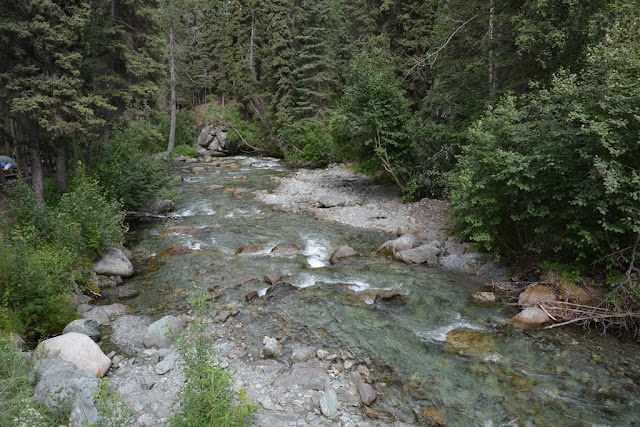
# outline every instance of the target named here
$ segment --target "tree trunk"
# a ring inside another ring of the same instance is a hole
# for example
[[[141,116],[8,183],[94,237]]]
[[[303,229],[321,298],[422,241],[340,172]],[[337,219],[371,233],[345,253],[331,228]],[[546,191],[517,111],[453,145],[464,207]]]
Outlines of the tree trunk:
[[[31,165],[32,185],[34,193],[36,204],[41,207],[45,206],[44,205],[43,176],[43,170],[40,155],[39,145],[35,145],[31,150]]]
[[[250,34],[249,57],[249,66],[254,78],[257,78],[257,74],[255,65],[254,60],[254,52],[255,30],[255,15],[252,11],[251,16],[251,30]]]
[[[174,21],[173,16],[170,16],[169,25],[169,62],[171,82],[171,119],[169,139],[167,150],[167,152],[171,153],[175,145],[176,119],[176,77],[174,55]]]
[[[490,0],[489,21],[489,28],[488,32],[489,44],[489,85],[490,95],[493,97],[495,94],[497,87],[497,81],[495,73],[495,65],[493,49],[494,29],[494,0]]]
[[[68,191],[67,178],[66,158],[67,158],[66,151],[67,153],[67,144],[65,143],[58,148],[58,154],[56,158],[56,183],[57,193],[61,195]]]

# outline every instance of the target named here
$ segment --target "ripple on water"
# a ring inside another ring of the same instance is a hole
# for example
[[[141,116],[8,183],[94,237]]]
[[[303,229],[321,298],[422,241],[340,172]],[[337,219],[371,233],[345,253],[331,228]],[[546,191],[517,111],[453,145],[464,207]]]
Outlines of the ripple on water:
[[[416,331],[415,334],[421,341],[428,342],[442,342],[446,341],[446,336],[448,332],[458,329],[464,329],[476,331],[484,331],[485,329],[462,319],[460,314],[456,312],[457,321],[444,326],[438,327],[438,328],[425,331]]]

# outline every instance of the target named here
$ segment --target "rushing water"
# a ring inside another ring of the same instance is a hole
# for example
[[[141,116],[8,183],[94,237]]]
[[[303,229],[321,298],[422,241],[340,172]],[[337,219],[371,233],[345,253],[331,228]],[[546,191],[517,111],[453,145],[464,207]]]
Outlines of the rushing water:
[[[132,231],[129,243],[133,251],[146,251],[154,257],[174,244],[194,250],[189,256],[157,256],[128,282],[142,291],[132,304],[148,314],[159,314],[181,305],[184,288],[227,287],[226,299],[239,301],[249,290],[264,291],[265,282],[254,281],[238,286],[239,277],[288,274],[299,291],[268,309],[307,326],[316,341],[327,342],[393,368],[395,379],[411,398],[402,400],[391,392],[383,401],[389,407],[418,412],[421,407],[434,406],[445,412],[449,425],[612,425],[640,425],[639,345],[572,329],[529,332],[501,325],[516,312],[514,308],[476,306],[470,303],[470,295],[484,286],[465,275],[421,266],[409,266],[380,257],[364,256],[330,268],[328,258],[333,250],[344,243],[367,255],[392,236],[313,219],[309,214],[273,212],[269,207],[254,201],[254,190],[269,190],[275,185],[270,178],[292,173],[277,160],[240,157],[223,161],[222,167],[205,166],[207,171],[197,175],[191,173],[191,165],[177,169],[184,179],[180,185],[177,218],[171,222],[141,225]],[[461,355],[444,345],[446,333],[455,328],[485,333],[475,347]],[[392,290],[405,295],[404,303],[373,304],[374,290]],[[298,244],[303,254],[294,256],[271,255],[269,250],[282,241]],[[255,255],[233,255],[243,244],[262,244],[265,250]],[[224,185],[224,191],[206,191],[208,185]],[[167,227],[190,226],[165,234]]]

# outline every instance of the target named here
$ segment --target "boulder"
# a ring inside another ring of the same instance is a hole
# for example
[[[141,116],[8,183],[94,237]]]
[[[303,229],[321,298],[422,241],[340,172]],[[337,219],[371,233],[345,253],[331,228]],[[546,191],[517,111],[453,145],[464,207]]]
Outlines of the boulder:
[[[333,387],[328,387],[320,398],[319,400],[320,410],[323,415],[330,419],[334,419],[338,416],[339,412],[339,404],[337,394]]]
[[[415,248],[419,245],[419,239],[415,235],[411,234],[407,234],[394,239],[388,241],[384,243],[379,247],[378,252],[387,255],[394,255],[399,252]]]
[[[492,292],[476,292],[472,294],[472,300],[477,303],[484,304],[490,304],[495,302],[496,300],[495,294]]]
[[[234,255],[245,254],[253,254],[261,252],[265,249],[264,248],[263,246],[259,244],[247,244],[249,245],[244,245],[237,249],[237,250]]]
[[[131,263],[124,253],[118,247],[110,247],[105,249],[103,256],[94,264],[93,269],[95,273],[100,275],[129,277],[135,272]]]
[[[280,243],[275,246],[271,251],[272,254],[296,254],[300,253],[300,248],[296,245],[297,244],[284,242],[285,243]]]
[[[269,288],[266,293],[264,299],[266,304],[274,303],[279,301],[288,297],[296,292],[297,288],[290,284],[281,282]]]
[[[285,280],[290,278],[290,276],[288,275],[274,274],[268,274],[264,275],[264,281],[271,285],[275,285]]]
[[[349,246],[340,246],[331,254],[330,259],[330,264],[333,265],[343,260],[357,256],[358,254],[354,249]]]
[[[317,201],[320,208],[325,208],[338,207],[347,205],[348,201],[346,197],[338,195],[323,195],[318,198]]]
[[[111,361],[94,341],[86,335],[75,332],[70,332],[63,335],[42,341],[37,347],[35,351],[35,355],[44,355],[45,357],[64,360],[72,363],[79,369],[89,372],[97,377],[102,377],[108,370],[111,365]]]
[[[174,256],[189,255],[198,252],[198,251],[185,247],[177,245],[174,245],[164,250],[158,254],[158,257],[167,256]]]
[[[445,351],[450,353],[457,354],[469,357],[477,357],[484,358],[496,354],[496,345],[493,337],[482,332],[464,329],[454,329],[446,333],[446,340],[444,346]]]
[[[434,407],[423,407],[422,410],[422,414],[426,422],[431,426],[436,426],[445,425],[446,417],[444,413],[438,409]]]
[[[218,191],[224,189],[224,186],[219,184],[216,184],[209,186],[205,188],[205,191]]]
[[[362,402],[364,404],[367,406],[371,405],[377,396],[377,391],[370,385],[363,380],[358,381],[356,386]]]
[[[209,151],[205,154],[211,156],[212,152],[220,154],[232,154],[236,152],[236,147],[231,142],[228,137],[228,134],[222,125],[215,125],[211,124],[204,127],[198,137],[197,143],[200,147],[204,147]]]
[[[165,199],[157,198],[152,201],[150,205],[146,210],[148,212],[155,215],[163,215],[177,210],[177,206],[171,199]]]
[[[509,323],[512,323],[517,326],[525,329],[538,330],[554,322],[543,310],[538,307],[526,307],[525,309],[516,315],[509,319]]]
[[[143,340],[145,347],[150,348],[154,347],[159,348],[169,348],[172,343],[172,339],[171,335],[181,331],[185,329],[186,325],[185,321],[178,317],[172,315],[168,315],[154,322],[148,327]]]
[[[140,316],[125,315],[118,318],[112,323],[112,330],[111,341],[120,349],[122,353],[129,355],[134,355],[140,350],[144,349],[144,340],[148,327],[152,322],[148,317]]]
[[[305,362],[315,357],[317,351],[316,347],[308,346],[295,345],[293,348],[291,358],[295,362]]]
[[[263,348],[263,354],[265,358],[276,358],[282,356],[282,346],[276,338],[265,336],[263,340],[264,347]]]
[[[536,306],[542,302],[556,301],[557,299],[556,295],[551,289],[546,286],[542,285],[534,285],[526,288],[520,295],[518,301],[519,305],[526,307]]]
[[[57,407],[67,402],[71,402],[71,414],[69,422],[70,426],[94,425],[98,420],[98,413],[93,403],[92,395],[100,386],[100,380],[90,373],[86,371],[78,369],[73,363],[57,359],[43,359],[36,362],[36,369],[38,373],[38,380],[34,392],[34,398],[40,405]]]
[[[125,313],[129,310],[129,307],[125,305],[118,303],[105,306],[100,306],[94,307],[84,312],[83,316],[88,319],[94,320],[96,322],[101,326],[106,326],[110,324],[112,319]]]
[[[409,264],[420,264],[427,263],[428,266],[438,266],[438,257],[441,252],[440,248],[431,244],[426,244],[411,249],[400,251],[395,253],[395,258]]]
[[[77,319],[66,325],[62,332],[64,335],[71,332],[80,333],[88,336],[94,341],[98,341],[101,336],[99,329],[99,324],[94,320],[84,318],[86,319]]]
[[[374,299],[374,303],[377,304],[382,302],[389,303],[397,303],[402,304],[406,303],[406,297],[398,292],[382,290],[383,291],[376,291]]]
[[[330,378],[326,371],[316,362],[307,362],[305,363],[296,363],[290,371],[281,375],[275,379],[274,384],[275,387],[279,387],[292,388],[297,386],[304,390],[325,390],[326,386],[330,383]]]

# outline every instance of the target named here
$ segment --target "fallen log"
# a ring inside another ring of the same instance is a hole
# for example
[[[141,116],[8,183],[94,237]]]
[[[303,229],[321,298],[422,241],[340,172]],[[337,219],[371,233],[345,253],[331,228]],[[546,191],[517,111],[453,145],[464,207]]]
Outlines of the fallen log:
[[[130,221],[134,220],[157,221],[167,221],[175,218],[171,216],[162,215],[154,214],[148,212],[130,211],[125,211],[125,220]]]

